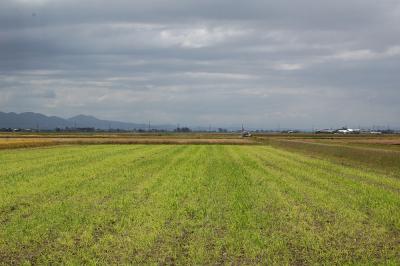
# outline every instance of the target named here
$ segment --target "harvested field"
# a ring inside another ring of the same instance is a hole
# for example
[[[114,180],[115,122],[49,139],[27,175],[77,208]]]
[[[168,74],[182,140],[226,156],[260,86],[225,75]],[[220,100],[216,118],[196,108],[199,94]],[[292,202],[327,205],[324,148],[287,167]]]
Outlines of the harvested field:
[[[337,138],[331,137],[333,138],[296,138],[296,140],[306,142],[314,143],[337,144],[352,145],[363,144],[367,144],[371,147],[384,148],[389,148],[389,146],[396,145],[400,145],[400,137],[398,136],[394,137],[390,136],[382,136],[384,137],[367,138],[367,137]],[[285,138],[288,139],[292,139],[290,138]]]
[[[0,149],[37,147],[66,144],[233,144],[239,145],[248,144],[256,144],[252,139],[236,138],[198,138],[154,137],[126,137],[122,136],[114,137],[97,137],[93,136],[87,137],[51,137],[48,136],[44,137],[0,137]]]
[[[0,151],[0,261],[4,264],[210,264],[391,264],[400,264],[400,179],[382,174],[318,159],[268,146],[258,145],[76,145]]]
[[[305,136],[258,136],[254,139],[260,143],[271,145],[275,147],[291,151],[299,152],[303,154],[330,161],[355,167],[367,168],[371,171],[379,171],[382,173],[400,177],[400,146],[397,144],[400,139],[400,135],[394,135],[374,137],[359,135],[354,135],[350,137],[342,136],[332,136],[307,135]]]

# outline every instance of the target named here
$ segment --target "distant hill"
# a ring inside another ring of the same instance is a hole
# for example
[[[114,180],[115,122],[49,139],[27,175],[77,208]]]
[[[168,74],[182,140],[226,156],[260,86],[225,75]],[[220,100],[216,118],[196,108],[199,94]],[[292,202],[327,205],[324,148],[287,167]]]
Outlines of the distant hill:
[[[107,129],[111,128],[116,129],[122,129],[126,130],[135,129],[141,129],[146,128],[149,126],[145,124],[130,123],[115,121],[97,119],[96,117],[85,115],[77,115],[66,120],[69,121],[73,125],[77,127],[91,127],[99,129]]]
[[[35,129],[39,128],[51,130],[56,128],[75,127],[81,128],[88,127],[99,129],[121,129],[125,130],[138,129],[147,129],[148,125],[146,124],[131,123],[98,119],[92,116],[82,115],[75,116],[67,119],[55,116],[47,116],[39,113],[27,112],[18,114],[13,112],[8,113],[0,112],[0,128],[12,128]],[[170,125],[155,125],[151,128],[160,129],[173,129],[174,127]]]

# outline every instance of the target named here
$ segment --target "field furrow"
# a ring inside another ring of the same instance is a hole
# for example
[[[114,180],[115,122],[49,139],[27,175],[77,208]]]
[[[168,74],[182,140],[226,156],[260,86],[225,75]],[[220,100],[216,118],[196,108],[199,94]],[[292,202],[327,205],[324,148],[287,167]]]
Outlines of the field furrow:
[[[69,146],[0,151],[0,264],[60,264],[124,264],[290,264],[294,265],[323,264],[400,264],[400,184],[399,179],[346,166],[267,146],[201,145],[93,145],[73,147]]]

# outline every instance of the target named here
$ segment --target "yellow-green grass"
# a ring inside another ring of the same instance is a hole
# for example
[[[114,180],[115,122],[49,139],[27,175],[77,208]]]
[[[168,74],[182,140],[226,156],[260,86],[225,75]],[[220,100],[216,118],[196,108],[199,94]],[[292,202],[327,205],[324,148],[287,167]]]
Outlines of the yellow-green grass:
[[[0,264],[31,264],[126,264],[284,264],[400,264],[400,180],[395,178],[266,146],[192,145],[91,145],[87,146],[61,146],[32,149],[0,150]]]

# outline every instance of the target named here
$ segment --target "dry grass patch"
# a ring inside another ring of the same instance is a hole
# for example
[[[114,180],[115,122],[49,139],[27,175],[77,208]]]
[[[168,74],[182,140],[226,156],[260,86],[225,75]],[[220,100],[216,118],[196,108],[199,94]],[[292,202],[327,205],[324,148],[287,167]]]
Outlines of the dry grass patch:
[[[294,139],[284,138],[256,138],[259,142],[277,147],[310,155],[316,157],[330,160],[351,166],[366,167],[372,171],[376,171],[381,172],[395,176],[400,178],[400,150],[396,149],[398,147],[391,148],[391,144],[386,144],[386,146],[376,144],[379,139],[372,140],[368,139],[352,137],[351,140],[341,138],[325,139],[306,139],[298,138]],[[358,145],[354,143],[357,141],[365,141],[366,142]],[[380,140],[389,142],[391,140],[383,138]]]
[[[30,137],[18,138],[12,138],[8,137],[6,138],[0,138],[0,149],[21,148],[35,147],[65,144],[230,144],[235,145],[256,144],[252,139],[236,138],[226,138],[228,139],[220,138],[203,138],[205,139],[197,138],[177,138],[157,137],[147,138],[143,137],[137,138],[132,137],[128,138],[116,137],[105,138],[91,137],[67,137],[69,138],[62,137],[52,138],[48,137],[42,138],[34,138]]]

